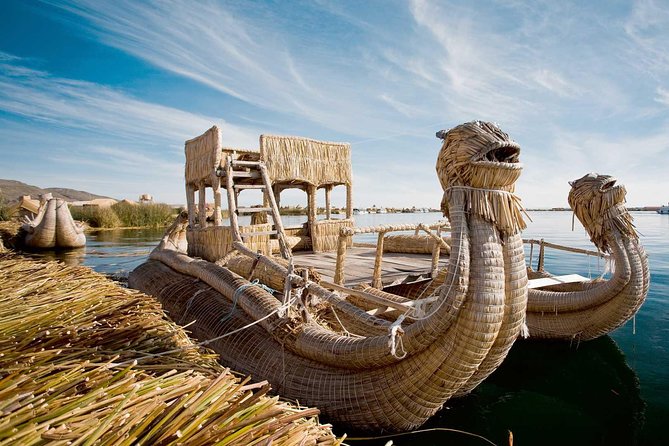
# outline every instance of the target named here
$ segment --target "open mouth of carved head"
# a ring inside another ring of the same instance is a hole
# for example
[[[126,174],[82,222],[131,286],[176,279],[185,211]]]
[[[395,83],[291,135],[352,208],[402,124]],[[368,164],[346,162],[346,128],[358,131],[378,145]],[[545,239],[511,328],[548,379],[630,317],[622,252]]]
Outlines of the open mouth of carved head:
[[[474,121],[460,125],[448,131],[437,132],[437,137],[443,139],[444,143],[438,159],[437,169],[443,188],[455,185],[462,185],[480,188],[501,189],[511,190],[522,169],[520,161],[520,146],[509,138],[497,125],[489,122]]]
[[[594,201],[601,201],[602,208],[615,205],[625,201],[626,190],[623,185],[617,184],[617,179],[609,175],[602,175],[595,173],[590,173],[578,179],[568,183],[572,186],[569,196],[569,201],[572,206],[586,206],[593,208]]]
[[[480,162],[498,164],[517,164],[521,161],[519,160],[520,150],[520,146],[514,142],[510,141],[506,141],[493,144],[485,150],[475,155],[471,161],[475,163]]]

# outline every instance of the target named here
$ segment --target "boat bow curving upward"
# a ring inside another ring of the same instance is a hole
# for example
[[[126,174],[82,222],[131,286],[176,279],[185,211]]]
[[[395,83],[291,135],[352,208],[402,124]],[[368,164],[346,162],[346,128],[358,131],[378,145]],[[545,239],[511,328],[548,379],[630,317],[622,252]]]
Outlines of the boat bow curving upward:
[[[610,279],[598,279],[577,284],[551,286],[547,289],[530,289],[528,295],[527,322],[531,337],[589,340],[606,334],[617,328],[633,317],[643,303],[648,292],[650,277],[647,256],[632,222],[632,218],[625,206],[626,189],[621,185],[617,185],[614,177],[592,173],[570,183],[572,188],[569,195],[569,203],[575,215],[583,225],[599,252],[609,254],[614,267]]]
[[[86,241],[84,230],[82,225],[74,221],[69,210],[67,202],[61,199],[52,197],[51,194],[45,194],[40,201],[40,207],[37,214],[34,219],[27,221],[22,227],[25,234],[24,243],[27,247],[39,249],[64,249],[79,248],[84,246]]]

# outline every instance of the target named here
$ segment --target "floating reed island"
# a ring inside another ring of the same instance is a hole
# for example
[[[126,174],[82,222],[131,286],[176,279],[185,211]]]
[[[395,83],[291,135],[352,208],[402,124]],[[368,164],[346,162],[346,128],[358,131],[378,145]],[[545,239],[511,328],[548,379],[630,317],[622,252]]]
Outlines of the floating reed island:
[[[270,387],[266,380],[251,384],[248,378],[237,378],[217,362],[217,356],[193,343],[182,329],[166,318],[158,301],[141,293],[123,288],[85,267],[71,267],[53,262],[32,261],[12,254],[0,254],[0,426],[0,445],[86,444],[107,445],[208,445],[219,444],[242,445],[341,445],[328,426],[318,424],[318,410],[294,406],[267,395]]]
[[[147,261],[130,274],[129,285],[158,297],[175,322],[189,325],[195,337],[205,342],[220,354],[222,363],[259,380],[267,380],[281,394],[318,408],[331,420],[365,430],[403,431],[420,426],[451,397],[468,393],[498,367],[524,326],[527,295],[527,276],[520,230],[524,227],[519,200],[512,192],[521,171],[519,146],[494,124],[473,121],[443,133],[444,143],[436,166],[444,191],[443,209],[451,221],[428,225],[406,225],[354,228],[352,217],[350,145],[292,137],[261,135],[259,151],[223,147],[217,126],[185,143],[187,212],[180,216]],[[281,191],[293,187],[306,191],[308,204],[307,224],[284,228],[278,212]],[[331,191],[336,187],[346,188],[345,219],[331,216]],[[378,233],[377,247],[353,245],[352,236],[361,233]],[[240,206],[239,195],[254,190],[260,194],[257,206]],[[316,219],[316,193],[325,192],[326,218]],[[214,214],[207,220],[205,190],[213,188]],[[392,239],[387,250],[383,241],[397,231],[414,231],[414,237]],[[224,226],[220,207],[226,194],[230,223]],[[251,225],[241,226],[237,218],[243,214],[254,214]],[[451,232],[450,246],[442,235],[442,230]],[[443,284],[431,286],[440,275]]]

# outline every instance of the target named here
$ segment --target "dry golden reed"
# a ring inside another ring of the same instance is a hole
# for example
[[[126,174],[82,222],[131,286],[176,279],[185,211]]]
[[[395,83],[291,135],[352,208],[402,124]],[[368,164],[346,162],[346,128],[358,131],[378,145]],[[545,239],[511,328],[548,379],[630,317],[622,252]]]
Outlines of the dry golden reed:
[[[123,288],[85,267],[69,267],[53,262],[35,262],[13,255],[0,255],[0,365],[0,445],[20,444],[25,445],[59,444],[86,445],[165,445],[338,444],[329,427],[317,424],[317,409],[296,408],[266,395],[269,390],[267,383],[249,384],[248,379],[240,380],[216,362],[216,356],[195,346],[180,327],[167,320],[158,302],[144,294]]]

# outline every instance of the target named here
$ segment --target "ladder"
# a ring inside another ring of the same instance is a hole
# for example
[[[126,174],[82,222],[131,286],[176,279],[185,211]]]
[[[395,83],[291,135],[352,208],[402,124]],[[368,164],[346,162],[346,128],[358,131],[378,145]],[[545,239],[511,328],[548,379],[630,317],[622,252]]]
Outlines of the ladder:
[[[276,235],[279,243],[281,255],[285,260],[292,257],[286,241],[286,237],[275,198],[265,164],[261,161],[247,161],[233,160],[231,156],[227,156],[224,171],[226,182],[229,215],[233,241],[244,242],[244,238],[263,235]],[[272,217],[274,229],[270,231],[261,231],[244,233],[240,232],[238,220],[240,214],[264,213]],[[250,189],[262,190],[265,199],[262,207],[237,207],[237,197],[239,190]]]

